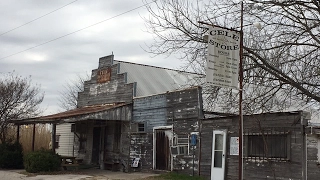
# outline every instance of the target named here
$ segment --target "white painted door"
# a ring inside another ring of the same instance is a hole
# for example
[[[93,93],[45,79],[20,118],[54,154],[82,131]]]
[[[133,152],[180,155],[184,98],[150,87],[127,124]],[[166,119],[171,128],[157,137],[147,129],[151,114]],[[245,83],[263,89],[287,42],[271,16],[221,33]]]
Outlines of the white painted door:
[[[226,145],[226,132],[221,130],[217,130],[213,131],[212,155],[211,180],[224,180],[225,174],[225,165]]]

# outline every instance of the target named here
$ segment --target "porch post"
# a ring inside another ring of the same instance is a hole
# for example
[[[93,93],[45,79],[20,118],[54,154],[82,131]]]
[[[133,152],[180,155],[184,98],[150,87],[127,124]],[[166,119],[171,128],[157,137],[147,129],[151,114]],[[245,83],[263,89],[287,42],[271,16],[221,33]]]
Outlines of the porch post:
[[[20,130],[20,125],[17,125],[17,129],[16,138],[16,142],[19,143],[19,142],[20,132],[19,134]]]
[[[56,146],[56,125],[54,122],[52,125],[52,132],[51,136],[52,134],[51,141],[51,145],[53,153],[57,153],[55,152]]]
[[[35,141],[35,131],[36,127],[35,129],[36,125],[34,122],[33,127],[33,132],[32,145],[32,153],[34,151]]]
[[[302,180],[307,180],[307,149],[306,151],[307,147],[306,142],[305,127],[304,125],[301,125],[302,142]]]
[[[307,138],[306,140],[305,128],[308,124],[308,121],[306,117],[305,119],[303,112],[301,114],[301,126],[300,124],[301,132],[302,145],[302,149],[301,153],[302,157],[301,156],[302,160],[302,180],[307,180],[307,146],[306,142]]]

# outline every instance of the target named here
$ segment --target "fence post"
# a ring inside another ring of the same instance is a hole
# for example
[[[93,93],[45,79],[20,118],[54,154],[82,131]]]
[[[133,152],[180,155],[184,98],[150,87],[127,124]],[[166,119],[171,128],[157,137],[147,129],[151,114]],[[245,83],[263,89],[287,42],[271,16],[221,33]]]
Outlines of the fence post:
[[[34,122],[33,127],[33,132],[32,145],[32,153],[34,151],[35,141],[35,135],[36,125]]]

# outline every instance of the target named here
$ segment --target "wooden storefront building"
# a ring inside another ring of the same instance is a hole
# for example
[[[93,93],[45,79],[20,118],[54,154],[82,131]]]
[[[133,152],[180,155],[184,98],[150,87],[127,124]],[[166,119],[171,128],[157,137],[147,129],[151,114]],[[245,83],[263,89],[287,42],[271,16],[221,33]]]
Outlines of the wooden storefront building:
[[[72,156],[83,159],[83,163],[99,165],[101,169],[108,169],[127,172],[161,170],[172,171],[219,180],[218,176],[230,180],[237,179],[238,171],[237,139],[238,135],[238,115],[217,115],[208,119],[203,106],[202,87],[194,86],[205,80],[203,75],[144,65],[119,61],[114,60],[114,55],[99,58],[99,67],[92,71],[91,79],[84,82],[84,91],[78,93],[78,105],[76,109],[52,115],[15,121],[16,125],[44,122],[53,124],[52,146],[59,155]],[[317,135],[312,134],[308,125],[307,113],[300,111],[288,112],[269,113],[244,116],[244,179],[248,180],[271,179],[303,179],[304,175],[311,179],[316,178],[319,174],[317,154],[319,144]],[[312,140],[308,141],[309,134]]]

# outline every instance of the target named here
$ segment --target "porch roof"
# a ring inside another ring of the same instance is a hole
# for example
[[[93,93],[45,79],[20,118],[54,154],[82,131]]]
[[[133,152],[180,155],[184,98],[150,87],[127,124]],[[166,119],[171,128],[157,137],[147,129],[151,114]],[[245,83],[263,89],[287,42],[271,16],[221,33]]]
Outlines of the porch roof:
[[[42,124],[51,123],[68,123],[86,120],[122,120],[127,121],[131,119],[131,103],[129,104],[122,103],[120,104],[109,104],[97,105],[87,106],[66,111],[59,113],[43,116],[31,118],[12,120],[9,122],[17,125],[30,124],[34,124],[38,123]]]

